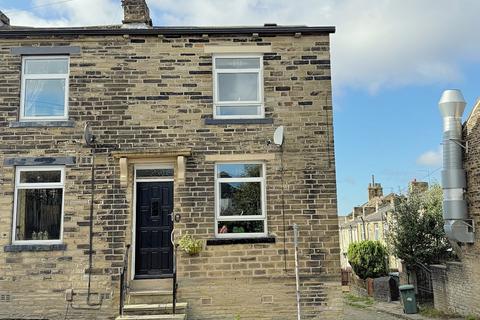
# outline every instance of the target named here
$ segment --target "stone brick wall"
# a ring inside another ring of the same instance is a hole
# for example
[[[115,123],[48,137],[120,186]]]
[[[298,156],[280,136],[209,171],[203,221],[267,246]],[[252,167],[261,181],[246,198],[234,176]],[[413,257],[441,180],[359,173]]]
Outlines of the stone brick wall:
[[[189,315],[194,319],[205,313],[232,316],[228,299],[222,299],[222,294],[238,288],[238,301],[249,301],[252,290],[264,290],[263,298],[257,301],[259,313],[254,319],[293,319],[295,315],[292,280],[293,265],[293,222],[300,225],[300,264],[302,277],[309,279],[302,284],[303,307],[310,316],[335,317],[341,312],[339,248],[337,216],[330,71],[329,38],[327,34],[315,36],[272,36],[261,38],[246,36],[78,36],[39,38],[34,37],[0,38],[0,125],[2,129],[0,133],[0,248],[10,244],[13,209],[14,167],[2,165],[6,157],[74,156],[77,163],[66,166],[64,236],[65,250],[41,252],[0,252],[0,294],[10,296],[10,302],[0,301],[0,318],[10,317],[43,316],[48,319],[61,319],[67,306],[72,319],[112,319],[118,311],[118,282],[126,245],[132,242],[132,182],[126,188],[120,184],[120,167],[114,151],[159,152],[166,149],[191,148],[192,156],[187,158],[185,183],[175,183],[175,211],[183,215],[176,232],[180,235],[187,232],[204,241],[214,237],[214,162],[204,161],[207,154],[272,153],[275,159],[266,161],[267,210],[268,232],[276,238],[276,243],[209,246],[196,257],[181,255],[179,259],[180,299],[188,300],[192,305]],[[264,88],[266,117],[274,123],[206,125],[204,120],[212,117],[212,55],[204,52],[204,44],[272,46],[272,52],[264,55]],[[73,127],[10,128],[11,124],[17,121],[20,101],[21,56],[9,54],[12,46],[80,46],[81,54],[71,56],[70,75],[69,117],[73,122]],[[100,143],[115,147],[98,149],[94,226],[94,263],[92,287],[96,301],[103,299],[100,311],[84,305],[87,282],[91,151],[81,143],[84,121],[89,121]],[[277,148],[266,144],[278,125],[285,125],[284,168],[287,272],[283,268],[283,221],[280,204],[281,196],[280,154]],[[75,289],[74,302],[67,305],[63,296],[66,289]],[[203,288],[214,288],[206,299]],[[203,301],[220,301],[212,307]],[[274,309],[262,307],[270,303],[276,305]],[[129,165],[129,176],[133,175],[133,165]],[[253,286],[243,286],[238,283],[247,283]]]
[[[432,277],[434,293],[434,302],[435,308],[448,312],[453,312],[464,315],[480,315],[480,287],[477,280],[480,274],[473,266],[475,262],[462,260],[462,262],[451,262],[446,264],[446,266],[433,266],[432,271]]]
[[[461,247],[456,246],[456,250],[460,257],[460,263],[449,263],[443,268],[435,267],[433,274],[433,282],[435,293],[435,307],[444,310],[453,311],[465,315],[473,314],[480,317],[480,264],[478,263],[480,256],[480,212],[480,148],[479,144],[480,140],[480,124],[479,120],[480,114],[479,105],[477,104],[464,126],[464,135],[469,147],[468,153],[464,154],[465,168],[467,175],[467,192],[466,196],[468,204],[469,213],[474,222],[476,231],[474,244],[466,244]]]

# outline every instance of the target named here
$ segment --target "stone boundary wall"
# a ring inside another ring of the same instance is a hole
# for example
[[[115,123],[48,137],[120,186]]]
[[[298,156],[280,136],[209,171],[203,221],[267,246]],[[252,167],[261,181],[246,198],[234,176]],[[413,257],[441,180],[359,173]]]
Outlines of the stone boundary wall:
[[[467,316],[470,315],[480,316],[480,285],[478,281],[480,273],[474,270],[474,261],[466,259],[463,263],[457,262],[449,262],[445,265],[435,265],[431,266],[432,272],[432,278],[434,294],[434,307],[439,310],[446,312],[452,312]]]

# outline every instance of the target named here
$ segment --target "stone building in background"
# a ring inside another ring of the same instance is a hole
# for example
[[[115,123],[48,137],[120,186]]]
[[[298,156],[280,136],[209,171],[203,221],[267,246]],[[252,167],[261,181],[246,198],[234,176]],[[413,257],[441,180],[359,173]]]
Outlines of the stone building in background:
[[[378,240],[387,246],[387,240],[388,226],[392,218],[391,213],[394,209],[394,202],[398,194],[392,193],[384,196],[381,184],[374,181],[368,185],[368,201],[361,205],[353,208],[352,212],[343,217],[339,217],[340,241],[341,265],[342,269],[350,269],[347,257],[348,248],[351,243],[364,240]],[[428,183],[414,180],[408,186],[410,193],[426,191],[428,188]],[[399,259],[390,254],[389,259],[389,268],[392,270],[397,270],[401,267]]]
[[[293,224],[299,225],[299,252],[301,307],[303,318],[338,319],[341,309],[340,269],[332,110],[329,37],[334,27],[279,26],[272,24],[259,27],[152,27],[145,0],[124,0],[125,18],[121,26],[58,28],[12,27],[7,17],[0,13],[0,127],[0,208],[0,318],[91,319],[115,319],[119,314],[124,293],[124,314],[160,314],[172,311],[174,249],[170,241],[173,228],[176,241],[187,234],[202,242],[203,250],[193,256],[179,250],[177,258],[178,299],[176,319],[234,319],[296,319]],[[285,127],[283,146],[271,143],[275,128]],[[85,123],[92,129],[84,142]]]

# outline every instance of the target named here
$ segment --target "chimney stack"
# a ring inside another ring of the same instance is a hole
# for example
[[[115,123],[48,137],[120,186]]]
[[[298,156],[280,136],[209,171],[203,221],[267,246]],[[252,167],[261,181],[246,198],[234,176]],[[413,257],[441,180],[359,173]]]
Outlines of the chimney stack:
[[[122,22],[124,28],[136,28],[140,29],[145,28],[152,28],[152,23],[148,6],[145,0],[122,0],[122,4],[124,11],[124,19]]]
[[[354,208],[353,212],[354,218],[358,217],[363,215],[363,207],[354,207],[353,210]]]
[[[409,193],[416,194],[424,192],[428,190],[428,182],[424,182],[418,181],[415,179],[409,183]]]
[[[0,12],[0,27],[5,26],[10,26],[10,20],[1,10]]]
[[[368,201],[373,200],[371,199],[382,197],[383,195],[383,188],[382,188],[380,183],[375,183],[374,176],[373,174],[372,177],[372,183],[369,184],[368,189]]]

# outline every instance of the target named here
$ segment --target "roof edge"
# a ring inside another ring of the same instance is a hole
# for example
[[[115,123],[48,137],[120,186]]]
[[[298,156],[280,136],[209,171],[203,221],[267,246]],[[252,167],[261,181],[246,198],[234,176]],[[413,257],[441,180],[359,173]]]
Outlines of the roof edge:
[[[100,28],[27,28],[23,29],[11,28],[0,29],[0,37],[29,36],[76,35],[104,36],[109,35],[168,35],[202,35],[206,34],[211,35],[246,34],[271,35],[293,35],[298,34],[306,35],[329,34],[336,31],[334,26],[316,26],[312,27],[304,26],[263,26],[261,27],[156,27],[148,29],[136,29],[120,28],[114,29]]]

